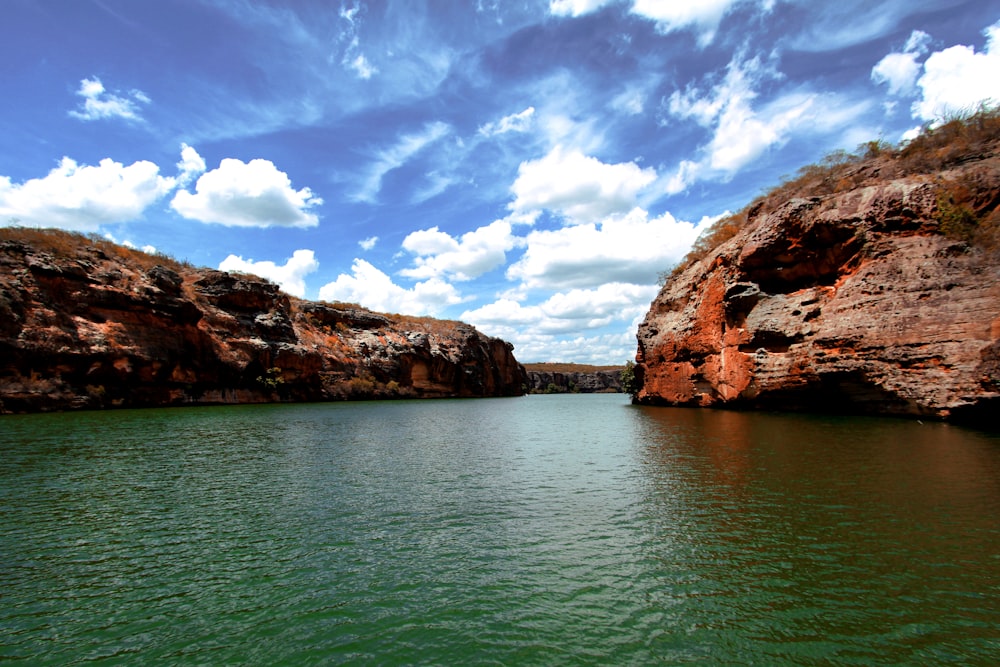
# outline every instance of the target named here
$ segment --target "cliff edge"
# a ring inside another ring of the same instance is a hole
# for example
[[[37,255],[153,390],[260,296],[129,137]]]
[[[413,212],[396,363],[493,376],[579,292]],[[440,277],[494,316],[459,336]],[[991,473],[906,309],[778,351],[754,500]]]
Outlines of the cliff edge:
[[[619,393],[623,391],[621,381],[622,366],[600,366],[546,362],[524,364],[528,377],[530,393],[538,394],[557,393]]]
[[[104,241],[59,231],[0,228],[0,413],[89,408],[409,397],[475,397],[523,395],[527,375],[512,353],[513,346],[459,322],[375,313],[355,305],[304,301],[282,293],[275,284],[257,277],[196,268],[162,257],[149,255]]]
[[[667,281],[638,330],[636,402],[644,404],[828,411],[985,421],[1000,407],[1000,136],[1000,120],[995,113],[950,123],[898,149],[873,143],[863,155],[840,156],[821,166],[803,169],[799,177],[717,224]]]

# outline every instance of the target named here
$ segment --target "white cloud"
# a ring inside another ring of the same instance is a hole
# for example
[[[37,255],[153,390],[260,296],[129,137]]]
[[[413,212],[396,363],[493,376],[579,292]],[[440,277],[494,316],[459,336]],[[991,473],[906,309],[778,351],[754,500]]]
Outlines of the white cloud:
[[[463,312],[459,318],[487,334],[500,337],[513,343],[520,361],[557,361],[598,364],[620,364],[634,357],[636,346],[635,331],[657,291],[656,285],[642,286],[615,283],[606,285],[594,290],[576,290],[556,294],[539,305],[523,305],[512,299],[501,299],[476,309]],[[584,331],[595,332],[593,336],[572,334]],[[595,333],[608,328],[615,329],[615,333]]]
[[[182,142],[181,160],[176,165],[179,172],[177,179],[178,184],[182,187],[187,185],[193,178],[205,172],[206,168],[206,164],[203,158],[199,155],[195,149]]]
[[[527,131],[531,124],[535,111],[535,107],[529,107],[518,113],[508,115],[495,122],[487,123],[480,127],[478,131],[481,135],[489,137],[512,132],[523,132]]]
[[[644,111],[647,91],[642,88],[636,87],[629,87],[621,93],[611,100],[610,107],[615,110],[628,115],[639,115]]]
[[[219,264],[218,269],[222,271],[241,272],[252,274],[268,279],[278,284],[283,291],[298,297],[304,297],[306,292],[305,276],[317,270],[319,265],[312,250],[306,249],[300,249],[293,252],[292,257],[288,258],[284,265],[278,265],[271,261],[255,261],[251,259],[245,260],[240,256],[230,255]]]
[[[656,22],[659,31],[666,33],[694,26],[700,31],[699,43],[704,46],[711,42],[724,15],[740,1],[738,0],[701,0],[697,2],[670,0],[634,0],[631,13]]]
[[[674,174],[668,178],[665,184],[665,190],[669,195],[677,194],[684,191],[691,184],[697,181],[705,170],[705,163],[689,160],[682,160]]]
[[[355,302],[376,311],[401,313],[412,315],[436,315],[448,307],[465,301],[453,286],[437,278],[417,283],[409,289],[394,284],[390,277],[365,260],[355,259],[352,265],[352,275],[340,274],[336,280],[321,287],[319,291],[319,299],[329,301]]]
[[[612,216],[598,223],[583,224],[554,230],[533,231],[527,235],[525,254],[507,269],[508,278],[521,280],[528,289],[592,288],[611,282],[642,284],[654,284],[659,273],[669,268],[683,257],[699,234],[719,217],[705,218],[697,224],[677,220],[668,213],[650,220],[646,211],[638,208],[623,216]]]
[[[123,240],[119,242],[115,236],[109,232],[105,232],[103,235],[106,239],[114,243],[120,243],[122,246],[133,249],[139,249],[135,243],[128,239]],[[156,247],[148,244],[141,247],[142,251],[148,254],[155,254],[157,251]]]
[[[615,0],[550,0],[549,10],[552,15],[576,17],[593,12]]]
[[[341,60],[341,65],[346,69],[353,72],[357,77],[363,80],[369,80],[379,71],[360,50],[360,44],[359,31],[362,23],[360,15],[364,7],[356,2],[349,8],[342,4],[339,15],[346,23],[345,29],[340,36],[340,41],[347,44],[344,50]]]
[[[912,117],[925,122],[935,123],[952,115],[974,111],[981,103],[1000,102],[1000,21],[985,29],[986,43],[984,50],[977,53],[973,46],[956,45],[930,54],[922,64],[919,60],[928,50],[931,37],[922,31],[914,31],[908,39],[903,51],[889,53],[872,68],[871,77],[876,83],[886,84],[890,95],[904,97],[916,97],[911,106]],[[903,137],[914,137],[912,129]],[[891,102],[886,109],[894,109]]]
[[[7,223],[13,220],[22,225],[36,227],[55,227],[78,231],[96,231],[101,224],[128,222],[140,218],[146,208],[166,195],[177,184],[174,178],[160,176],[158,165],[148,161],[139,161],[127,166],[106,157],[97,166],[81,165],[65,156],[58,166],[43,178],[29,180],[21,184],[15,184],[7,177],[0,176],[0,222]]]
[[[607,283],[595,289],[577,289],[554,294],[538,305],[524,305],[509,299],[501,299],[476,309],[463,312],[460,319],[479,327],[495,330],[501,327],[508,327],[518,330],[530,330],[533,334],[556,335],[603,328],[615,322],[628,323],[637,316],[645,313],[658,290],[657,285],[639,285],[620,283]]]
[[[916,81],[921,69],[921,65],[917,61],[918,54],[914,53],[889,53],[872,68],[871,77],[876,83],[888,83],[890,95],[902,95],[911,93],[915,88]]]
[[[681,162],[676,173],[667,181],[666,190],[672,194],[684,190],[696,180],[714,175],[728,177],[752,162],[773,146],[782,145],[793,130],[809,122],[820,125],[829,125],[828,120],[818,116],[814,109],[816,96],[802,93],[791,93],[777,98],[760,110],[755,110],[752,103],[757,96],[755,85],[765,78],[780,76],[764,68],[757,58],[742,62],[734,59],[728,66],[723,82],[707,93],[697,88],[674,92],[669,99],[667,110],[676,118],[691,119],[712,131],[712,138],[702,149],[705,155],[698,161],[686,160]],[[823,114],[844,115],[837,105],[823,110]]]
[[[512,233],[511,223],[505,219],[497,221],[464,234],[457,239],[435,227],[410,233],[402,243],[403,248],[414,255],[414,268],[400,270],[401,275],[417,279],[423,279],[446,276],[459,281],[471,280],[502,265],[506,260],[506,253],[518,244],[519,240]]]
[[[1000,21],[983,31],[987,38],[985,51],[978,53],[971,46],[957,45],[931,54],[924,63],[923,72],[917,82],[921,96],[913,105],[913,117],[928,121],[933,121],[952,114],[974,110],[980,103],[988,101],[1000,102]]]
[[[218,168],[204,173],[195,183],[195,194],[185,190],[178,191],[170,205],[183,217],[203,222],[242,227],[266,227],[271,226],[310,227],[318,225],[318,217],[308,210],[322,203],[322,199],[315,197],[309,188],[293,189],[287,175],[277,169],[270,160],[255,159],[246,164],[239,159],[228,158],[222,160]]]
[[[871,72],[871,79],[877,83],[884,83],[888,85],[890,94],[895,95],[907,95],[913,92],[922,66],[917,60],[926,50],[926,45],[930,38],[928,34],[915,29],[911,34],[902,53],[895,52],[887,55],[874,66]]]
[[[516,212],[546,209],[563,216],[570,222],[576,223],[592,221],[612,214],[626,212],[636,205],[638,193],[656,180],[656,171],[651,168],[642,169],[634,163],[607,164],[576,151],[567,151],[557,145],[549,154],[538,160],[520,163],[517,178],[510,189],[516,198],[508,207]]]
[[[108,92],[98,77],[81,80],[77,95],[83,98],[81,105],[76,109],[69,112],[74,117],[87,121],[112,118],[120,118],[132,121],[140,121],[139,105],[149,103],[150,99],[142,91],[134,90],[130,92],[125,96]]]
[[[931,38],[929,34],[920,30],[914,30],[908,39],[904,48],[904,52],[910,52],[919,54],[923,54],[927,52]]]
[[[374,67],[363,54],[359,54],[349,61],[349,68],[355,72],[360,79],[367,80],[369,79],[374,75],[378,73],[378,68]]]
[[[382,180],[387,173],[402,166],[412,158],[428,146],[441,139],[451,132],[451,128],[448,124],[441,122],[428,123],[420,132],[403,135],[390,147],[378,150],[375,155],[375,159],[361,179],[359,190],[355,193],[353,198],[357,201],[374,203],[382,185]]]
[[[719,117],[712,141],[708,144],[709,165],[713,169],[729,173],[734,173],[757,158],[772,146],[784,143],[789,132],[809,109],[812,104],[812,97],[792,96],[777,101],[769,105],[766,113],[757,114],[746,100],[737,99],[728,101]]]
[[[373,249],[379,240],[379,236],[373,236],[364,239],[358,242],[359,245],[362,249],[367,251]]]

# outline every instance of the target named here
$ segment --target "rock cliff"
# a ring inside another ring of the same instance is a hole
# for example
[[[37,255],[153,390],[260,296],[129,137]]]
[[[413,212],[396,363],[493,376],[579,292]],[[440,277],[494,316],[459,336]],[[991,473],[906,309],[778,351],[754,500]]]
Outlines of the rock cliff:
[[[620,376],[622,367],[601,367],[572,364],[537,363],[524,365],[528,375],[529,389],[531,393],[620,393],[622,389]]]
[[[769,195],[716,228],[731,227],[718,244],[704,244],[665,284],[639,328],[636,375],[641,387],[634,400],[642,404],[834,411],[963,420],[990,419],[1000,405],[1000,211],[1000,134],[995,125],[988,137],[977,137],[973,151],[938,140],[896,149],[872,145],[869,155],[821,169],[805,170],[801,178]],[[916,152],[935,149],[934,160]]]
[[[274,284],[256,277],[195,268],[166,258],[148,255],[103,241],[57,231],[2,229],[0,233],[0,412],[24,412],[60,409],[405,397],[472,397],[522,395],[528,380],[512,353],[512,345],[459,322],[379,314],[354,305],[307,302],[284,294]]]

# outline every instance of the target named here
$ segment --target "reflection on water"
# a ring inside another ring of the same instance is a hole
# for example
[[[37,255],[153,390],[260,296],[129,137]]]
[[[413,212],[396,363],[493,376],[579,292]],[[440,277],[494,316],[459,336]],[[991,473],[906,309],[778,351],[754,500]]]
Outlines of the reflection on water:
[[[108,659],[122,662],[303,664],[395,662],[577,664],[680,662],[787,664],[990,664],[1000,647],[1000,438],[946,425],[886,420],[635,407],[618,395],[590,395],[512,399],[184,409],[7,417],[0,420],[0,661],[61,665]]]
[[[655,471],[650,480],[650,514],[660,520],[660,533],[649,544],[673,545],[664,558],[694,579],[697,614],[709,635],[718,627],[738,627],[756,638],[755,650],[794,662],[821,657],[853,662],[984,662],[1000,647],[997,605],[1000,600],[1000,461],[997,439],[946,425],[884,420],[641,408],[646,443],[646,463]],[[745,647],[735,646],[723,653],[738,661]]]

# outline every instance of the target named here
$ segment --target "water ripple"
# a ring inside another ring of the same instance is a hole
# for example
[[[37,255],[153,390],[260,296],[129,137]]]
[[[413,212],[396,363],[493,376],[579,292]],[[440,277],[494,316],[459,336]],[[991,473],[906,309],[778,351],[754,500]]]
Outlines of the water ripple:
[[[179,664],[645,664],[649,663],[774,664],[987,664],[1000,650],[1000,524],[1000,440],[988,434],[940,426],[879,421],[635,408],[618,396],[549,396],[518,399],[253,407],[5,417],[0,464],[0,661],[37,665],[140,662]]]

